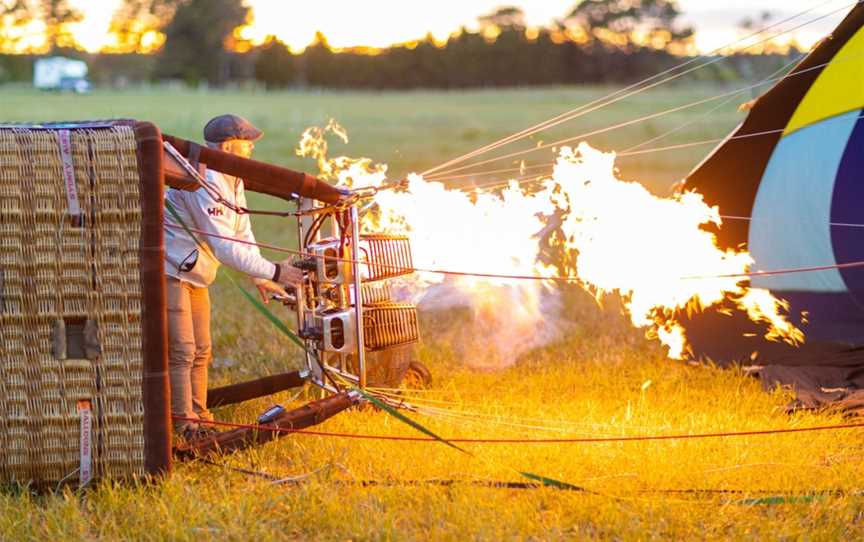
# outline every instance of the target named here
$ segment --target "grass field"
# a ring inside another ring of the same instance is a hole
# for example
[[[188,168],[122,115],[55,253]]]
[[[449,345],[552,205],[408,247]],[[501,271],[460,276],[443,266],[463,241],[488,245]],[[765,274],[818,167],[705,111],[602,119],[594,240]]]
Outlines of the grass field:
[[[178,464],[171,478],[155,486],[104,483],[82,495],[68,489],[56,494],[32,495],[23,489],[0,492],[0,539],[343,540],[767,539],[850,540],[864,537],[864,502],[859,495],[864,453],[861,431],[845,430],[723,439],[590,444],[468,445],[475,458],[434,443],[399,443],[299,435],[209,463]],[[567,333],[562,339],[521,357],[509,368],[491,372],[472,371],[447,342],[444,322],[424,314],[424,341],[417,354],[435,375],[432,389],[416,393],[418,401],[466,413],[418,420],[446,437],[616,436],[802,427],[840,422],[840,415],[828,412],[786,414],[788,392],[764,392],[757,381],[741,373],[669,361],[613,310],[602,311],[573,292]],[[611,89],[553,89],[458,93],[290,93],[270,94],[151,92],[100,93],[79,97],[4,91],[0,120],[51,120],[81,118],[128,117],[153,120],[166,132],[197,139],[206,119],[227,110],[246,115],[267,130],[255,157],[295,167],[312,167],[295,159],[292,150],[303,128],[335,118],[347,128],[353,141],[334,150],[391,164],[393,174],[422,169],[596,98]],[[252,310],[222,277],[214,287],[215,384],[235,382],[296,367],[299,353]],[[720,137],[740,120],[733,102],[705,119],[698,118],[711,104],[588,140],[597,147],[623,149],[695,119],[699,121],[656,145]],[[670,88],[585,118],[542,137],[546,141],[577,134],[723,92],[723,88]],[[660,191],[683,176],[711,146],[678,152],[651,154],[621,164],[622,174]],[[414,436],[413,430],[380,412],[362,410],[343,413],[320,427],[327,431]],[[590,492],[482,487],[488,481],[525,481],[516,471],[529,471],[588,488]],[[250,421],[273,402],[298,404],[312,394],[295,397],[285,394],[218,411],[221,420]],[[275,219],[254,221],[260,239],[285,245],[294,229]],[[249,469],[282,478],[301,477],[298,483],[278,483],[240,473],[230,468]],[[745,500],[781,494],[811,495],[766,505]],[[456,479],[450,486],[411,482]],[[278,205],[256,197],[255,205]],[[845,494],[817,494],[831,489]]]

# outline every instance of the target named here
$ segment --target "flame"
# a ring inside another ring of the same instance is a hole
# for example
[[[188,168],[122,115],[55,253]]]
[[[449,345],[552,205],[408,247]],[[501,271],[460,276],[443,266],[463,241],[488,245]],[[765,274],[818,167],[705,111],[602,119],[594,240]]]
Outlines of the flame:
[[[561,148],[552,175],[530,192],[514,181],[497,192],[464,192],[410,174],[405,189],[380,191],[374,200],[378,211],[365,216],[363,227],[367,230],[408,234],[412,243],[415,267],[485,274],[552,277],[562,272],[543,260],[541,238],[556,226],[563,235],[557,236],[559,246],[575,257],[569,276],[598,298],[609,293],[620,294],[631,323],[666,346],[670,358],[682,358],[689,348],[685,331],[679,320],[682,315],[731,303],[754,321],[767,324],[766,338],[796,344],[804,340],[803,333],[785,318],[788,305],[765,290],[748,288],[740,277],[754,263],[748,252],[718,249],[715,236],[701,227],[708,224],[721,225],[718,208],[708,206],[697,192],[688,192],[665,198],[654,196],[641,185],[617,178],[614,153],[603,153],[582,142],[577,148]],[[473,313],[474,331],[482,346],[468,362],[480,366],[512,363],[520,353],[550,341],[559,332],[554,323],[561,308],[554,281],[451,275],[419,272],[404,286],[422,307],[468,306]],[[326,128],[311,128],[304,133],[298,154],[316,159],[323,176],[346,186],[380,186],[386,179],[386,168],[367,159],[327,158],[327,134],[333,133],[347,143],[345,130],[332,121]]]
[[[615,174],[614,153],[603,153],[583,143],[576,149],[565,148],[561,150],[552,178],[545,183],[545,189],[565,212],[562,228],[569,236],[565,242],[567,247],[578,252],[576,263],[579,277],[590,291],[598,295],[614,292],[622,295],[632,323],[658,337],[669,349],[670,357],[681,358],[687,345],[683,327],[677,322],[678,315],[688,310],[702,311],[728,300],[748,314],[751,320],[768,324],[767,338],[797,344],[803,341],[803,334],[782,315],[788,305],[772,296],[768,291],[748,288],[738,276],[747,272],[754,261],[746,251],[719,250],[715,235],[701,228],[707,224],[721,225],[718,207],[708,207],[699,193],[688,192],[667,198],[655,197],[640,184],[619,180]]]

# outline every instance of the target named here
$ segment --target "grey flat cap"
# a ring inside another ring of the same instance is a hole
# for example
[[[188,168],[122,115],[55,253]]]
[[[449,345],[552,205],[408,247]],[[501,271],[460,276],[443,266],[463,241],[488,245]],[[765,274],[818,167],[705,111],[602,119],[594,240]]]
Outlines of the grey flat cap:
[[[225,114],[212,118],[205,126],[203,132],[205,141],[217,143],[232,139],[238,139],[252,141],[258,140],[263,134],[263,132],[246,119],[237,115],[229,114]]]

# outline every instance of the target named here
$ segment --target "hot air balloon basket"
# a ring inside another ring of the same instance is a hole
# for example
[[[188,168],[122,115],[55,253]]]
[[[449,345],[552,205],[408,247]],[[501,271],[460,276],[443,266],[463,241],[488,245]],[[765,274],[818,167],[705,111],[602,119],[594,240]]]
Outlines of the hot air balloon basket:
[[[167,446],[168,418],[149,411],[144,381],[164,388],[164,379],[144,377],[162,366],[164,337],[144,323],[155,307],[147,298],[164,303],[164,286],[152,271],[162,265],[159,229],[144,230],[150,214],[161,211],[161,179],[148,179],[142,164],[149,159],[140,145],[137,126],[127,121],[81,125],[0,126],[0,381],[0,484],[25,483],[37,488],[65,483],[85,484],[100,477],[129,478],[167,470],[168,463],[154,458]],[[152,397],[165,390],[154,389]]]

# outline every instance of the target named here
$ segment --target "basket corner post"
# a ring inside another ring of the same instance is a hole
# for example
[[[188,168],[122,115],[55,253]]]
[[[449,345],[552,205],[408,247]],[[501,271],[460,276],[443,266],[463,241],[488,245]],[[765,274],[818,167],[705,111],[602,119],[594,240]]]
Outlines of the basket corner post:
[[[170,473],[172,466],[172,426],[170,412],[170,391],[168,375],[167,312],[166,285],[164,271],[164,244],[163,221],[164,172],[162,134],[157,126],[149,122],[137,122],[133,124],[137,145],[141,215],[141,235],[139,251],[140,277],[142,288],[143,384],[145,456],[145,472],[150,476],[161,478]]]

